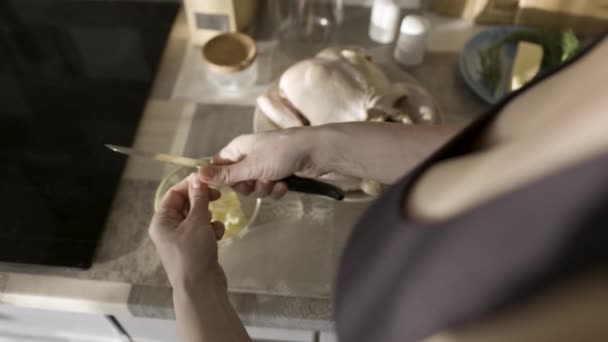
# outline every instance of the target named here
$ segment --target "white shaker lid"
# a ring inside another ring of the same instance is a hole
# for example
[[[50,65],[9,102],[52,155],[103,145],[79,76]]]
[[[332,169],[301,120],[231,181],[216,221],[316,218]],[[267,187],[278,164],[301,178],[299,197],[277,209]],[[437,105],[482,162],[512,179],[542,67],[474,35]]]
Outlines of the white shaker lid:
[[[399,6],[392,0],[376,0],[373,5],[372,16],[372,21],[384,23],[387,19],[390,20],[393,18],[398,16],[400,12]]]
[[[400,32],[403,34],[416,35],[420,34],[425,33],[430,25],[427,19],[421,16],[415,15],[408,15],[402,20],[400,28]]]

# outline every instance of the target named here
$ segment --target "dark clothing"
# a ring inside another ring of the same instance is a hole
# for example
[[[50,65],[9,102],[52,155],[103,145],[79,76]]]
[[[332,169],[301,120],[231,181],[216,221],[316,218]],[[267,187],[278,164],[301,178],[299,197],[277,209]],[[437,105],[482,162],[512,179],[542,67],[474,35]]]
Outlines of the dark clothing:
[[[445,330],[476,321],[510,305],[514,305],[563,280],[594,269],[606,269],[608,261],[608,154],[558,172],[502,195],[444,221],[428,223],[415,222],[404,215],[404,200],[417,178],[436,162],[468,153],[478,135],[508,102],[537,83],[582,58],[584,52],[559,69],[546,75],[505,100],[474,122],[450,142],[382,195],[369,209],[355,228],[344,253],[337,283],[336,316],[337,330],[340,341],[350,342],[367,341],[398,342],[416,341]]]

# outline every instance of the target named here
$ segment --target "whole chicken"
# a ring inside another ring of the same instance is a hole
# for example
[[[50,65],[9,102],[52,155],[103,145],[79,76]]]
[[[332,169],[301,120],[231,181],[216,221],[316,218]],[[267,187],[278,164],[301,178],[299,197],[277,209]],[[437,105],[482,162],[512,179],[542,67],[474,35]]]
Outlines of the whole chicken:
[[[424,115],[418,115],[422,112],[408,105],[408,89],[404,84],[391,82],[378,65],[360,48],[328,48],[318,53],[315,57],[298,62],[285,71],[279,79],[278,86],[270,89],[257,99],[257,106],[263,114],[278,127],[282,128],[343,122],[362,121],[390,121],[408,124],[430,120]],[[346,191],[359,190],[372,195],[377,194],[383,187],[378,183],[337,174],[330,174],[321,176],[321,180],[334,184]]]
[[[407,123],[412,120],[399,108],[400,100],[406,98],[407,90],[399,84],[392,84],[378,65],[373,62],[362,48],[329,48],[320,52],[314,57],[297,63],[285,71],[280,78],[277,89],[271,89],[258,98],[257,103],[259,108],[273,123],[282,128],[309,125],[319,125],[328,123],[371,120],[384,121],[392,118],[396,121]]]

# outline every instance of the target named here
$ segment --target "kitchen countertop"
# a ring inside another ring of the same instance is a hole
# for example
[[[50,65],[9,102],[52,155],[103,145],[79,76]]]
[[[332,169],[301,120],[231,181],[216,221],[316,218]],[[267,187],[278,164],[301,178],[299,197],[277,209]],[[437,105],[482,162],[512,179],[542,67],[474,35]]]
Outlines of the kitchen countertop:
[[[170,170],[166,165],[145,163],[130,160],[125,171],[92,267],[88,270],[12,265],[0,265],[0,301],[20,306],[122,315],[127,313],[137,317],[174,318],[169,285],[146,229],[153,211],[152,206],[155,190],[161,178]],[[204,151],[193,149],[191,135],[196,120],[209,120],[204,113],[217,110],[218,103],[202,94],[188,93],[183,76],[193,73],[187,57],[192,48],[188,41],[188,32],[182,15],[177,20],[167,45],[149,102],[146,107],[136,138],[135,147],[174,153],[211,153],[225,141],[216,141]],[[418,67],[403,69],[419,80],[435,97],[444,114],[445,121],[467,121],[481,113],[487,107],[471,93],[458,75],[457,64],[457,52],[469,36],[478,29],[468,22],[431,16],[433,29],[429,38],[429,50],[423,64]],[[327,330],[332,328],[332,304],[328,296],[313,296],[295,291],[276,296],[273,291],[256,292],[230,287],[231,299],[244,322],[248,325]],[[373,51],[375,55],[390,57],[392,48],[371,43],[367,37],[368,8],[347,6],[346,21],[336,38],[340,43],[362,45]],[[352,203],[333,206],[334,228],[330,272],[335,271],[340,251],[357,216],[366,207],[365,203]],[[244,131],[251,130],[252,111],[239,119]],[[237,106],[224,107],[225,111],[245,106],[253,107],[252,98]],[[237,130],[229,134],[244,133]]]

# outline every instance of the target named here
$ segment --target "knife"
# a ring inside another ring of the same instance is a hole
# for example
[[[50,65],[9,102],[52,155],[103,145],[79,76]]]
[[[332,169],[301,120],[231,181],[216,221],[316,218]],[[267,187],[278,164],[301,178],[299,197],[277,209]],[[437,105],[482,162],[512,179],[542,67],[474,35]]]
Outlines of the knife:
[[[203,167],[211,164],[211,157],[197,159],[174,155],[163,153],[159,153],[137,150],[129,147],[107,144],[105,146],[111,150],[126,155],[148,159],[152,159],[158,161],[186,167],[197,168]],[[302,193],[320,195],[332,198],[338,200],[344,199],[344,192],[340,189],[330,184],[310,179],[300,177],[293,175],[280,180],[280,181],[285,182],[289,190]]]

